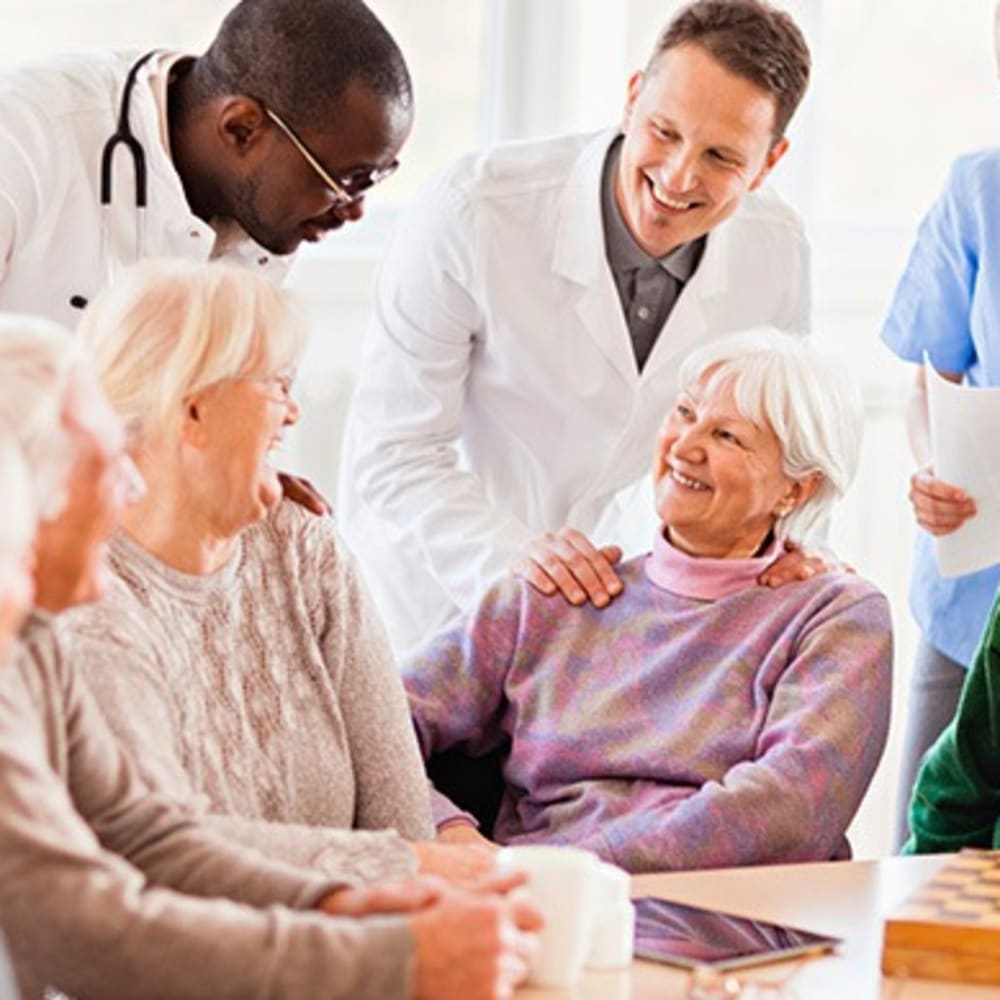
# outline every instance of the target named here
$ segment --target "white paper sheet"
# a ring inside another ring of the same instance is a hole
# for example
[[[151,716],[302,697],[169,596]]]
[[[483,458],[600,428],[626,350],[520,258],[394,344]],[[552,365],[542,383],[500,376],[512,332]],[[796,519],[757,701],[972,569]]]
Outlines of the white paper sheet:
[[[1000,562],[1000,388],[982,388],[959,385],[944,379],[925,358],[932,460],[935,475],[943,481],[962,488],[973,498],[978,512],[954,533],[934,538],[936,557],[942,577],[952,577],[974,572]]]

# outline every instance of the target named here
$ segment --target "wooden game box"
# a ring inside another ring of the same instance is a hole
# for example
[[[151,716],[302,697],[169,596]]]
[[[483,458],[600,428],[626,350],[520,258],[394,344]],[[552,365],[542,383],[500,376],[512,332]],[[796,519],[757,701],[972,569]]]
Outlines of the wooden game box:
[[[882,970],[885,975],[1000,985],[1000,851],[964,849],[885,921],[882,957]]]

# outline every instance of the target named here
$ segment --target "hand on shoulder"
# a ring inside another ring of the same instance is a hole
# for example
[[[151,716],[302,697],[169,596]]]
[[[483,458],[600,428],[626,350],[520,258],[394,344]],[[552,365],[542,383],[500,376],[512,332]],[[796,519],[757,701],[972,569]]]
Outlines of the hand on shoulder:
[[[589,602],[599,609],[605,607],[623,591],[623,583],[613,568],[622,559],[622,550],[617,546],[604,546],[598,550],[582,532],[570,527],[565,527],[554,533],[547,533],[527,543],[520,558],[510,567],[513,573],[547,596],[559,593],[571,604],[579,606]]]

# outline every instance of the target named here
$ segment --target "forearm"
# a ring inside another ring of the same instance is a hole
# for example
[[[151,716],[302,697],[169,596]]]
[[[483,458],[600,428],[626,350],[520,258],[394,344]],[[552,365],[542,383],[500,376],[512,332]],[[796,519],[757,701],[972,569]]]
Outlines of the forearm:
[[[834,802],[827,802],[807,786],[816,784],[815,775],[806,775],[804,767],[783,768],[780,776],[759,763],[738,767],[720,783],[707,783],[690,795],[679,799],[676,790],[634,788],[630,794],[631,808],[620,816],[604,819],[584,846],[592,847],[633,873],[663,870],[684,870],[832,859],[853,813],[853,803],[843,807]]]
[[[94,827],[104,848],[122,857],[145,874],[152,883],[171,887],[191,895],[228,898],[254,906],[266,906],[278,903],[294,908],[310,908],[326,892],[342,884],[338,878],[312,872],[282,860],[266,857],[248,844],[235,845],[209,823],[183,813],[170,801],[148,792],[122,798],[120,813],[113,826],[95,817]]]
[[[125,848],[125,856],[102,849],[53,771],[26,758],[22,741],[0,740],[0,920],[23,976],[36,977],[29,995],[40,995],[42,985],[52,985],[71,995],[128,998],[186,997],[191,1000],[314,997],[318,981],[330,984],[329,996],[406,996],[408,960],[406,927],[372,931],[317,915],[297,915],[273,903],[282,902],[301,909],[310,908],[340,883],[270,862],[249,851],[237,849],[180,817],[172,806],[147,794],[142,812],[123,803],[123,821],[131,830],[130,836],[106,836],[113,826],[105,823],[105,846]],[[371,984],[386,985],[389,978],[393,986],[382,993]],[[229,899],[253,903],[261,909],[238,905]]]
[[[301,868],[312,869],[344,885],[362,885],[404,878],[416,873],[418,860],[413,849],[395,830],[347,830],[278,823],[214,814],[204,818],[215,830],[228,840],[253,848],[267,856]]]
[[[72,996],[105,996],[128,1000],[151,1000],[182,996],[190,1000],[289,1000],[314,998],[321,983],[325,998],[408,997],[412,951],[408,928],[402,919],[362,922],[333,919],[320,914],[295,913],[283,908],[254,909],[219,899],[199,900],[149,885],[122,864],[66,855],[29,878],[6,871],[0,894],[0,908],[11,949],[23,974],[37,986],[50,985]]]

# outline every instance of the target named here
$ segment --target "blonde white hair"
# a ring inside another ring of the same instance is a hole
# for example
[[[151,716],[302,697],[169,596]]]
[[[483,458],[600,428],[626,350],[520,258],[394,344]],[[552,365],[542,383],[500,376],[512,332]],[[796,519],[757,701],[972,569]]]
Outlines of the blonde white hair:
[[[0,427],[0,527],[0,589],[6,587],[13,575],[21,571],[24,559],[32,544],[37,523],[38,506],[32,479],[20,443],[8,427]],[[0,635],[0,647],[4,638]]]
[[[63,420],[67,393],[77,371],[87,363],[86,353],[77,339],[66,329],[44,318],[18,314],[0,315],[0,427],[6,427],[19,444],[30,475],[39,518],[51,519],[61,511],[67,498],[67,484],[74,457],[74,446]]]
[[[291,368],[298,362],[305,346],[307,324],[287,294],[256,273],[222,264],[152,258],[122,272],[114,284],[99,295],[86,311],[77,332],[92,353],[100,384],[123,423],[132,445],[150,431],[169,432],[180,424],[186,401],[208,386],[264,365],[272,373]]]
[[[856,472],[860,450],[864,411],[859,387],[841,363],[798,338],[769,327],[761,327],[715,339],[688,355],[680,367],[679,380],[682,389],[704,378],[708,396],[724,386],[731,389],[736,407],[743,417],[774,432],[781,448],[784,474],[798,483],[818,475],[819,487],[810,498],[775,524],[775,536],[801,543],[826,521],[834,501],[845,493]]]

